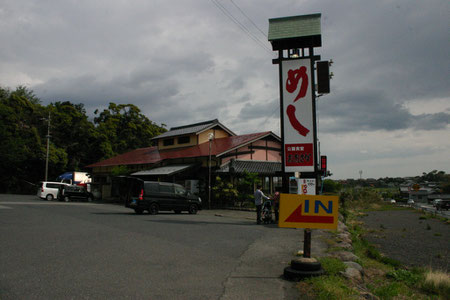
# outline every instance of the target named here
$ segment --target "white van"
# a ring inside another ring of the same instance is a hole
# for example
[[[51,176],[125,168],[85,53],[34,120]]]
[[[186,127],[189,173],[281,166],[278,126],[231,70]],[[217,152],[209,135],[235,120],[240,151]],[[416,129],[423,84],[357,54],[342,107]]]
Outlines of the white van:
[[[69,184],[58,182],[40,182],[37,194],[38,197],[42,199],[47,199],[45,200],[51,201],[55,199],[57,199],[59,188],[59,187],[63,185],[67,185]]]

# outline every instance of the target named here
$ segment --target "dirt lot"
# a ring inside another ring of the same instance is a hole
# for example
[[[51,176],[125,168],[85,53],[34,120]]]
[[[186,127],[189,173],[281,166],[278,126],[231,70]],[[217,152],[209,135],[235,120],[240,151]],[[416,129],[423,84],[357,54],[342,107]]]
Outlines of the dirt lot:
[[[379,211],[369,212],[367,216],[361,218],[369,232],[366,237],[369,242],[379,246],[380,252],[409,266],[431,267],[436,270],[438,269],[448,272],[450,268],[450,224],[446,223],[441,220],[428,217],[414,210],[400,210],[398,211]]]

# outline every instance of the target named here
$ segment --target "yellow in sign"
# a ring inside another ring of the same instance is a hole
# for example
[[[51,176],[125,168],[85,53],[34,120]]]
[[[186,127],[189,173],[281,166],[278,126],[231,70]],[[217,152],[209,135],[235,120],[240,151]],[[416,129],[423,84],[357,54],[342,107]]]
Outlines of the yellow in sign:
[[[337,229],[338,217],[338,210],[339,196],[308,195],[286,194],[281,194],[280,199],[279,227],[300,228]]]

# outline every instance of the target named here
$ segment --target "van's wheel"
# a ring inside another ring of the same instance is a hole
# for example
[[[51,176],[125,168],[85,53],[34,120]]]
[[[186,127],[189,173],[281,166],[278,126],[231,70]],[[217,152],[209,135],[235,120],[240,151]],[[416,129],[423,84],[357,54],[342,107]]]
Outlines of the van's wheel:
[[[88,202],[92,202],[93,200],[93,196],[91,195],[89,195],[87,199]]]
[[[198,211],[198,206],[195,204],[191,204],[189,207],[189,214],[196,214]]]
[[[151,215],[155,215],[158,214],[159,208],[157,204],[156,203],[152,203],[149,208],[149,212]]]
[[[53,199],[54,198],[52,194],[48,194],[46,197],[47,202],[48,201],[52,201]]]
[[[143,213],[143,209],[139,208],[135,208],[134,211],[135,209],[135,213],[139,215]]]
[[[67,202],[71,201],[70,200],[70,199],[67,195],[65,198],[64,196],[64,201]]]

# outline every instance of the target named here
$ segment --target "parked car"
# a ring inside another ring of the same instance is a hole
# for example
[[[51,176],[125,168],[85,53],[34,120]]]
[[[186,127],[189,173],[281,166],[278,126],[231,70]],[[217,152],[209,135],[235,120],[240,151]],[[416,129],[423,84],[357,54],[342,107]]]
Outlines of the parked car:
[[[182,186],[178,184],[165,182],[145,181],[134,178],[126,178],[128,189],[122,189],[122,195],[125,200],[125,206],[133,209],[137,214],[141,214],[146,210],[151,214],[156,214],[160,211],[173,211],[176,213],[180,213],[183,211],[187,211],[191,214],[195,214],[202,209],[202,203],[200,197],[193,195]]]
[[[436,210],[448,210],[450,207],[450,200],[442,200],[436,203]]]
[[[58,200],[61,201],[65,201],[67,202],[77,200],[81,200],[91,202],[94,198],[92,194],[88,192],[84,186],[72,185],[64,185],[59,187]]]
[[[58,195],[59,188],[62,186],[67,186],[67,184],[66,183],[56,182],[39,182],[39,187],[37,192],[37,196],[42,199],[45,199],[49,201],[52,201],[53,199],[57,199]]]
[[[442,201],[442,199],[436,199],[432,201],[432,205],[435,207],[436,207],[438,203]]]

